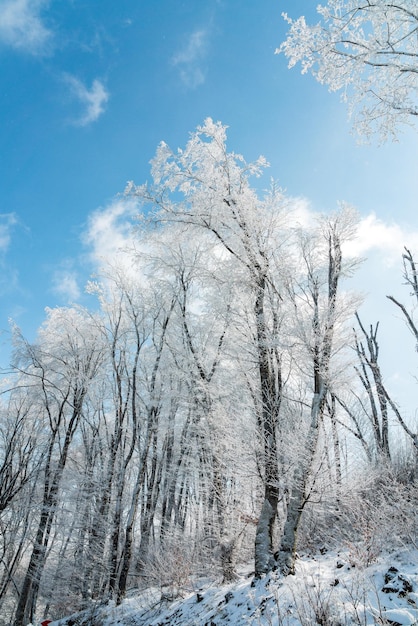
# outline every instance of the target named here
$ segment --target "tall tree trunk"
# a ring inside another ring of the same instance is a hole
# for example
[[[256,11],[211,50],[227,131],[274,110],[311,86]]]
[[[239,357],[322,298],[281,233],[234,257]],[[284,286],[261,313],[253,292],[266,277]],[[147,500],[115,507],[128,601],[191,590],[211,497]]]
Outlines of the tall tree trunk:
[[[293,574],[295,570],[295,558],[297,535],[303,510],[308,498],[309,481],[317,448],[319,429],[323,416],[329,384],[330,366],[336,317],[336,310],[339,279],[342,271],[342,259],[340,238],[336,222],[329,222],[326,233],[328,246],[328,275],[327,286],[328,290],[326,308],[322,318],[321,294],[319,278],[312,265],[312,260],[308,252],[304,253],[308,274],[308,289],[310,294],[312,307],[312,345],[307,346],[312,358],[313,388],[313,395],[310,416],[310,423],[304,453],[300,462],[296,467],[293,486],[288,507],[278,559],[279,568],[284,575]]]
[[[262,440],[264,460],[264,499],[256,530],[255,547],[255,576],[258,578],[269,571],[274,567],[273,532],[277,514],[279,494],[278,456],[277,449],[276,430],[280,400],[277,395],[276,383],[273,371],[268,348],[268,336],[264,308],[266,289],[266,277],[260,275],[259,279],[254,309],[256,322],[257,336],[258,367],[261,392],[261,417],[259,421],[260,435]]]
[[[121,551],[120,570],[118,581],[116,603],[120,604],[124,598],[126,593],[128,575],[130,569],[133,556],[134,534],[134,528],[138,510],[139,501],[139,497],[143,488],[146,476],[147,462],[150,450],[151,442],[154,432],[157,426],[156,424],[157,416],[154,408],[149,409],[146,441],[139,461],[139,465],[137,477],[131,499],[131,503],[126,523],[123,543]]]
[[[336,417],[336,398],[334,394],[331,394],[331,398],[329,408],[329,414],[331,422],[332,441],[333,445],[335,466],[335,476],[337,491],[337,500],[339,500],[341,487],[342,483],[342,467],[341,456],[340,443],[338,433]]]
[[[308,489],[311,470],[316,452],[317,448],[320,421],[322,417],[323,409],[325,398],[325,389],[322,383],[319,390],[314,393],[311,409],[311,421],[303,458],[300,464],[297,465],[294,477],[294,483],[290,497],[279,551],[277,561],[280,571],[285,575],[294,574],[295,570],[295,559],[298,531],[303,510],[308,498]]]
[[[82,402],[86,391],[82,390],[80,396],[76,399],[71,417],[67,426],[57,466],[54,471],[51,467],[52,457],[60,423],[64,416],[64,409],[67,399],[62,403],[58,420],[49,448],[48,458],[46,463],[44,493],[42,508],[34,545],[20,594],[14,620],[14,626],[25,626],[34,619],[41,577],[44,569],[52,524],[54,520],[57,506],[59,489],[71,442],[73,438],[81,413]],[[77,393],[73,394],[77,397]]]

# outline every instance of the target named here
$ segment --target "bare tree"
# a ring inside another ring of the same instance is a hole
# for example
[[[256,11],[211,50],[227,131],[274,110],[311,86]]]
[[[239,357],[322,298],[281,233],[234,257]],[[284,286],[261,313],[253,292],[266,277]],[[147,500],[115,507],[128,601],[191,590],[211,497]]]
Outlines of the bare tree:
[[[418,328],[414,316],[418,303],[418,273],[415,260],[412,252],[406,246],[402,257],[404,270],[403,273],[405,284],[410,290],[410,295],[413,301],[412,309],[409,311],[401,301],[390,295],[386,297],[395,304],[401,311],[408,329],[412,334],[416,343],[416,348],[418,352]],[[416,450],[418,450],[418,433],[413,431],[403,418],[397,405],[385,389],[386,397],[399,423],[412,442]]]
[[[379,346],[377,338],[378,326],[378,322],[374,329],[371,324],[369,332],[366,331],[362,323],[358,314],[356,312],[356,318],[361,331],[366,342],[367,350],[355,333],[355,348],[359,361],[359,367],[356,368],[357,373],[369,400],[369,411],[366,411],[371,423],[376,449],[379,455],[383,455],[388,461],[390,458],[389,435],[388,406],[387,393],[384,386],[382,374],[378,360],[379,354]],[[372,377],[370,380],[370,373]]]
[[[418,350],[418,328],[414,319],[414,312],[418,304],[418,274],[414,257],[411,251],[405,247],[405,251],[402,257],[404,270],[403,275],[405,283],[411,290],[410,295],[413,299],[414,303],[412,312],[409,312],[405,305],[393,296],[390,295],[386,297],[395,304],[402,312],[405,321],[408,328],[411,332],[416,342],[417,352]]]

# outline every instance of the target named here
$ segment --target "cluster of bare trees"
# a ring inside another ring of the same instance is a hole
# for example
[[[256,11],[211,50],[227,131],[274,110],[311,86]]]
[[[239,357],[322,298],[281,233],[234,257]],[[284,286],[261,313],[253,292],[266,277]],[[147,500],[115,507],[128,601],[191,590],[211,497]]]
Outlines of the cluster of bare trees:
[[[377,326],[368,331],[358,318],[356,335],[352,331],[358,301],[341,283],[351,275],[357,261],[344,257],[344,243],[354,236],[356,216],[347,206],[313,223],[302,223],[284,194],[274,187],[261,198],[249,180],[262,173],[263,159],[248,165],[241,156],[226,151],[226,128],[209,120],[193,134],[185,149],[174,153],[162,143],[152,164],[153,184],[129,188],[143,214],[136,250],[128,260],[104,268],[101,278],[88,287],[98,300],[95,312],[75,307],[50,310],[34,345],[28,344],[16,329],[14,369],[2,382],[0,450],[0,614],[16,626],[50,615],[57,618],[107,598],[120,603],[130,587],[155,583],[157,569],[162,585],[172,563],[178,571],[186,561],[198,571],[217,566],[226,581],[234,578],[236,560],[254,549],[256,577],[278,567],[286,575],[294,570],[295,552],[302,513],[325,483],[332,492],[332,507],[338,509],[344,484],[350,480],[348,457],[356,458],[358,466],[389,461],[394,450],[389,421],[395,421],[416,446],[417,436],[386,390],[378,362]],[[411,252],[405,251],[405,273],[416,293],[416,272]],[[403,304],[396,301],[414,331],[414,321]]]

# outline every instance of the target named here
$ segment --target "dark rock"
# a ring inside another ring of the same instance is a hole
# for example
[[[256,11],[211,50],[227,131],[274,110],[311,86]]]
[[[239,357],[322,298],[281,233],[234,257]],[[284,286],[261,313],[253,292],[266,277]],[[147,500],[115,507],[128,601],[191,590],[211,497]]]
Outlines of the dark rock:
[[[403,591],[406,593],[411,593],[413,590],[413,586],[411,582],[405,575],[401,574],[399,574],[398,577],[401,582],[402,582],[403,586]]]
[[[409,593],[413,592],[413,586],[411,582],[408,577],[400,573],[395,567],[391,567],[384,576],[384,580],[385,584],[382,588],[382,592],[389,594],[390,593],[396,594],[400,597],[405,597]]]
[[[395,567],[391,566],[393,567],[390,567],[384,576],[384,580],[385,584],[387,584],[395,578],[398,573],[399,570]]]

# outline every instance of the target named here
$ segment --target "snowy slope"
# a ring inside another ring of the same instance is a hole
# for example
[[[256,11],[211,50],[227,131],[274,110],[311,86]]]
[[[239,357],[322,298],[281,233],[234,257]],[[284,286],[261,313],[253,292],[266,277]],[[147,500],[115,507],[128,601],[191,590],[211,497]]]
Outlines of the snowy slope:
[[[161,598],[161,593],[155,589],[128,599],[119,608],[112,605],[97,607],[94,613],[79,615],[55,622],[49,626],[242,626],[254,625],[289,626],[320,624],[337,626],[385,624],[418,625],[418,550],[409,550],[382,558],[370,565],[354,561],[351,555],[347,553],[321,555],[315,558],[302,558],[298,560],[296,575],[283,579],[275,573],[259,581],[253,581],[252,576],[243,571],[240,578],[236,583],[228,585],[212,584],[203,589],[197,589],[180,599],[170,602]]]

